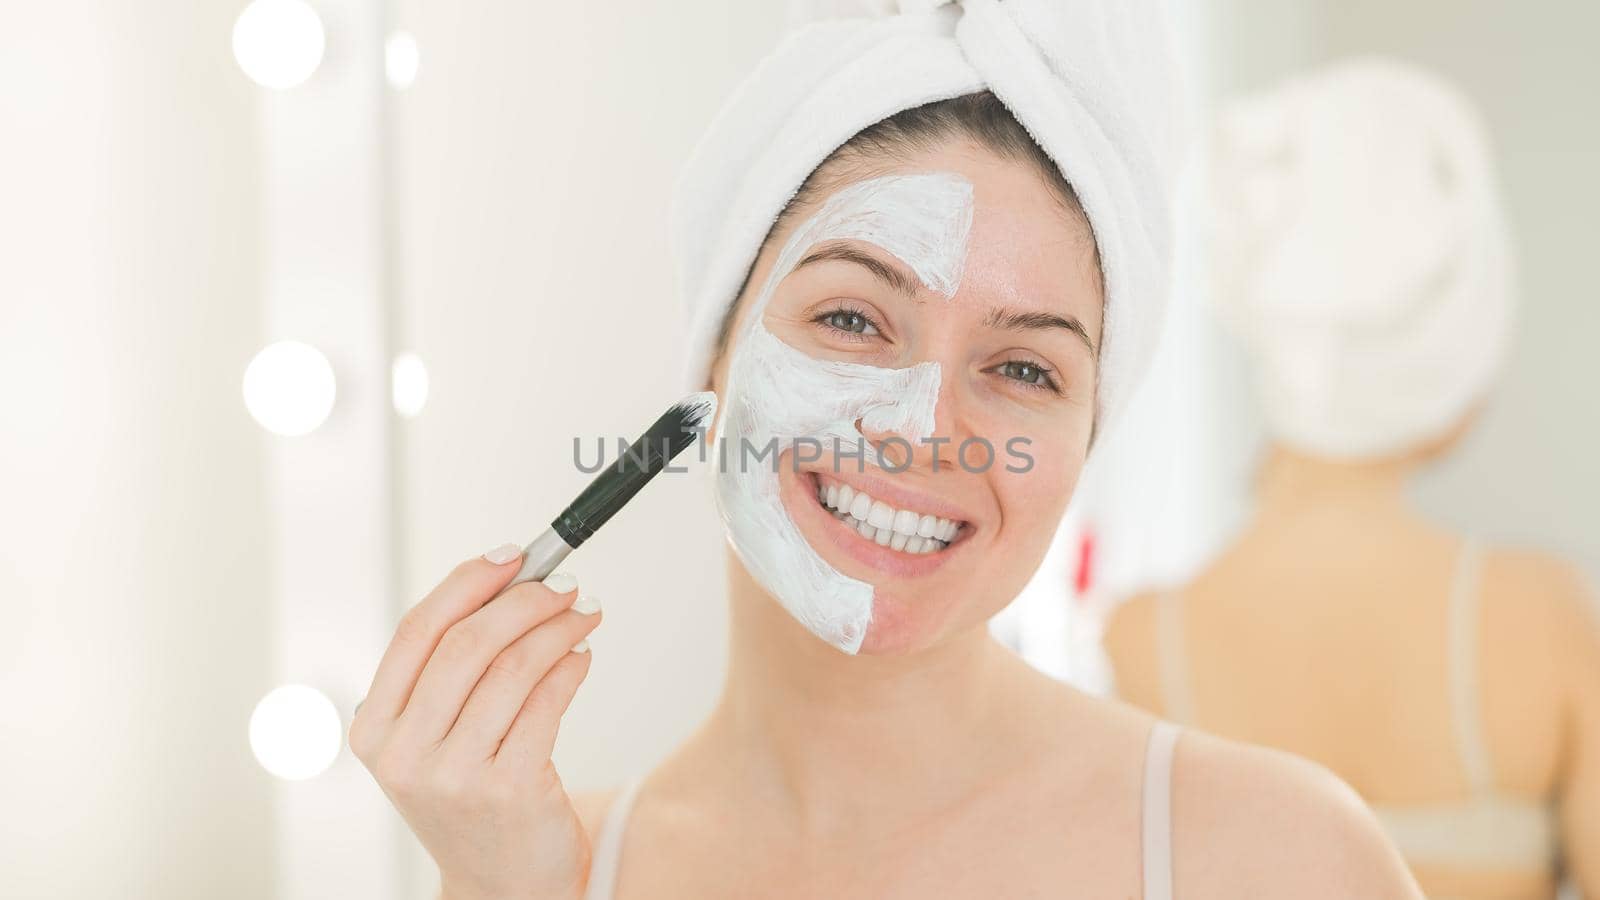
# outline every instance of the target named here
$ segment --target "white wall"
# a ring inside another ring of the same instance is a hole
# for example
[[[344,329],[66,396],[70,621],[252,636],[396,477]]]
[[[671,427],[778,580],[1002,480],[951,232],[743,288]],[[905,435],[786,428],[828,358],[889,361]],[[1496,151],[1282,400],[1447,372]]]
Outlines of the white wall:
[[[268,684],[266,502],[259,488],[261,437],[239,401],[239,375],[259,340],[258,199],[254,96],[229,55],[230,4],[179,0],[7,3],[0,36],[0,490],[0,895],[34,898],[264,898],[273,895],[270,783],[252,759],[244,736],[248,714]]]
[[[457,561],[505,541],[525,542],[542,530],[587,480],[572,464],[573,436],[633,437],[677,397],[681,317],[666,245],[666,213],[671,184],[690,148],[734,84],[776,40],[783,4],[741,2],[447,3],[400,2],[395,23],[418,35],[422,60],[416,84],[397,101],[399,345],[415,347],[430,368],[433,390],[425,413],[401,427],[402,588],[408,601],[419,597]],[[556,760],[570,788],[613,786],[646,768],[687,733],[714,699],[725,656],[721,535],[705,484],[684,475],[663,475],[565,567],[603,602],[608,618],[591,641],[595,658],[590,675],[563,727]]]

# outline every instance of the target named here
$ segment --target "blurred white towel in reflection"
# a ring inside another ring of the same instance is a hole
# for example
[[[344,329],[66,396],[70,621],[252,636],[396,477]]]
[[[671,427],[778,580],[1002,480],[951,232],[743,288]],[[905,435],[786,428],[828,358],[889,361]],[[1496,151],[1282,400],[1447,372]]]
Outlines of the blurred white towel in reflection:
[[[1213,146],[1215,299],[1224,318],[1256,357],[1260,396],[1273,436],[1306,452],[1339,459],[1387,455],[1449,432],[1480,401],[1499,370],[1509,338],[1513,305],[1512,250],[1483,126],[1468,99],[1438,77],[1407,64],[1368,58],[1334,65],[1224,107]]]

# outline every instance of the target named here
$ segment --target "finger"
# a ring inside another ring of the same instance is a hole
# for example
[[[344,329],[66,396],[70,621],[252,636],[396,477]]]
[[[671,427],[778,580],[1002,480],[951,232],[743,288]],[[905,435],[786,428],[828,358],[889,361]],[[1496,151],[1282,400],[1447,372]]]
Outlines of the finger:
[[[381,660],[360,712],[371,724],[392,723],[403,711],[420,674],[445,631],[480,607],[502,589],[516,574],[521,556],[520,548],[507,543],[481,556],[462,562],[421,601],[402,617],[394,635]]]
[[[495,658],[471,692],[459,717],[444,740],[445,753],[476,761],[492,758],[529,695],[554,666],[597,627],[601,617],[597,606],[578,608],[590,598],[581,598],[572,608],[553,617],[520,637]]]
[[[591,652],[580,652],[569,652],[556,662],[524,701],[496,755],[496,765],[524,766],[542,763],[550,759],[560,723],[591,666]]]
[[[408,739],[434,746],[444,739],[459,715],[469,695],[495,658],[522,635],[569,607],[576,598],[576,580],[569,575],[556,574],[543,583],[527,582],[515,585],[472,614],[448,628],[424,666],[410,698],[395,728],[404,729]]]

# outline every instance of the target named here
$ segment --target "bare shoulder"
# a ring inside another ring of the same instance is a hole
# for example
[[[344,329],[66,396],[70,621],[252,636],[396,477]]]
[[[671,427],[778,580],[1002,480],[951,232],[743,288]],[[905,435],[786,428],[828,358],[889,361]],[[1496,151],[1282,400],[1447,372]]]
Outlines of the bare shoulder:
[[[1582,572],[1569,562],[1547,553],[1519,548],[1497,547],[1485,551],[1485,589],[1493,593],[1513,593],[1525,600],[1554,604],[1558,607],[1569,607],[1575,604],[1582,605],[1589,595]]]
[[[1539,645],[1555,649],[1557,665],[1579,667],[1587,677],[1600,660],[1600,606],[1583,572],[1575,566],[1559,558],[1542,552],[1498,548],[1487,552],[1484,574],[1484,590],[1487,600],[1505,614],[1494,625],[1503,628],[1515,620],[1524,621]]]
[[[1159,683],[1159,663],[1155,635],[1155,613],[1157,594],[1138,594],[1121,603],[1109,615],[1101,642],[1111,663],[1118,697],[1137,706],[1158,713],[1162,713]]]
[[[617,795],[617,789],[579,792],[572,795],[572,802],[582,824],[591,841],[596,839],[603,825],[606,815]]]
[[[1190,897],[1291,896],[1299,898],[1421,898],[1421,894],[1401,858],[1355,791],[1323,767],[1280,751],[1228,741],[1187,729],[1178,742],[1173,765],[1174,873]]]

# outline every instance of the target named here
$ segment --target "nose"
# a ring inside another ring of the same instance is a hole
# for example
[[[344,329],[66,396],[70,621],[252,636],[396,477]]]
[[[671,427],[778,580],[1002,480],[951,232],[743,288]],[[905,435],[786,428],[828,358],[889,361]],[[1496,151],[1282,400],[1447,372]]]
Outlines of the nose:
[[[879,455],[885,467],[892,472],[906,471],[913,468],[926,471],[943,470],[952,465],[958,447],[971,435],[957,426],[962,421],[958,382],[955,378],[941,377],[937,386],[916,397],[899,397],[895,402],[869,410],[856,423],[857,428],[867,440],[879,448]]]

